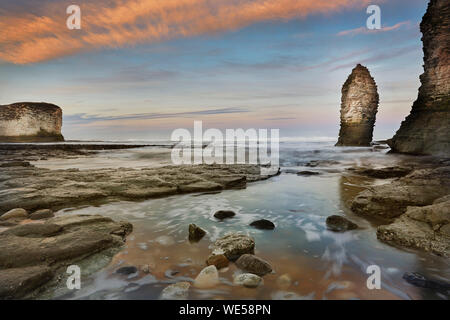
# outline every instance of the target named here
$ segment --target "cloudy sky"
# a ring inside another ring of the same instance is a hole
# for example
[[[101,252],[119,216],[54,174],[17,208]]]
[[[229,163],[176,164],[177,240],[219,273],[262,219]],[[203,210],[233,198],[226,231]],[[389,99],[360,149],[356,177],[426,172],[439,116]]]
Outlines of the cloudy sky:
[[[63,132],[67,139],[168,139],[174,128],[192,128],[194,120],[202,120],[207,128],[279,128],[282,137],[334,137],[338,134],[339,124],[340,90],[351,70],[358,62],[367,66],[377,82],[381,100],[374,138],[391,137],[410,109],[416,97],[423,62],[419,28],[428,0],[136,0],[0,0],[0,105],[23,101],[42,101],[56,104],[63,108],[64,116]],[[366,27],[366,7],[372,4],[380,5],[382,12],[382,30],[369,31]],[[69,30],[66,26],[66,8],[73,3],[79,5],[82,13],[82,30]]]

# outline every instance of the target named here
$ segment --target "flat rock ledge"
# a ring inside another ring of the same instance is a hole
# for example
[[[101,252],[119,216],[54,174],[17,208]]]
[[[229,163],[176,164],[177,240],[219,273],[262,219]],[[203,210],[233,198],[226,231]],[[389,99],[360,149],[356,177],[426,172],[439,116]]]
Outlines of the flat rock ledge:
[[[229,189],[241,189],[246,187],[249,182],[267,179],[280,173],[278,171],[268,174],[261,174],[261,167],[253,165],[186,165],[182,166],[170,166],[159,168],[153,168],[133,169],[129,168],[85,170],[72,169],[64,170],[52,170],[28,166],[3,167],[0,171],[0,215],[14,208],[20,207],[30,211],[42,209],[50,209],[55,210],[66,207],[96,203],[125,200],[126,201],[142,200],[179,194],[218,191]]]
[[[450,166],[445,166],[432,169],[418,169],[403,177],[382,185],[373,186],[359,194],[352,203],[351,208],[355,213],[366,216],[379,218],[389,224],[378,227],[377,236],[380,240],[393,245],[425,250],[444,257],[450,256]]]
[[[0,299],[15,299],[32,296],[56,276],[59,269],[108,249],[123,247],[126,236],[132,231],[132,224],[125,222],[116,222],[109,218],[98,215],[68,215],[49,219],[43,223],[32,223],[15,226],[0,233]]]

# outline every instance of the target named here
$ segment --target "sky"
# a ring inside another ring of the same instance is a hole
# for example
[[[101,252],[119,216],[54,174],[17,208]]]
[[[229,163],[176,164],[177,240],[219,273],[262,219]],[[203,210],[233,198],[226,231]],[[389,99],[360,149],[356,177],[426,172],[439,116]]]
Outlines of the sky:
[[[67,140],[135,140],[169,139],[172,131],[178,128],[192,129],[194,121],[203,121],[203,128],[280,129],[280,137],[338,137],[341,87],[358,62],[368,67],[378,86],[380,103],[374,135],[375,139],[389,138],[393,135],[409,112],[420,85],[419,76],[423,71],[423,55],[419,25],[427,6],[428,0],[101,0],[94,1],[80,0],[1,0],[0,5],[0,104],[28,101],[54,103],[63,109],[63,134]],[[368,30],[365,23],[369,16],[365,11],[369,5],[380,5],[382,29]],[[69,30],[66,25],[68,6],[73,4],[81,7],[81,30]]]

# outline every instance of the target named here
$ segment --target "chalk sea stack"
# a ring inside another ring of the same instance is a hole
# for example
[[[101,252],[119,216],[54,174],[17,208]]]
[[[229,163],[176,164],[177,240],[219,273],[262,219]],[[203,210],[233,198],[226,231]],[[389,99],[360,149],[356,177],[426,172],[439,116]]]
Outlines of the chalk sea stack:
[[[450,149],[450,0],[431,0],[420,26],[423,35],[424,67],[424,72],[420,77],[421,85],[417,99],[414,103],[410,114],[402,123],[400,128],[392,139],[387,142],[394,151],[404,153],[423,155],[450,155]]]
[[[354,69],[343,86],[342,91],[341,116],[341,126],[337,146],[369,146],[372,141],[373,129],[376,118],[376,114],[378,110],[379,96],[377,92],[377,86],[368,69],[359,63]]]
[[[62,112],[61,108],[55,105],[46,103],[39,103],[24,102],[7,105],[0,105],[0,142],[47,142],[64,141],[61,131],[62,123]]]

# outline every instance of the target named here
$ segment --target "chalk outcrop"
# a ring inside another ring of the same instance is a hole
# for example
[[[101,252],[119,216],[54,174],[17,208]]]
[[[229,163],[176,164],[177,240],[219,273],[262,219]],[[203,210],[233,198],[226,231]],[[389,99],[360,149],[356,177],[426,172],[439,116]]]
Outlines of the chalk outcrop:
[[[449,155],[450,151],[450,27],[450,2],[446,0],[431,0],[420,27],[423,34],[424,72],[420,77],[421,85],[417,99],[413,105],[410,115],[402,123],[400,128],[392,139],[388,141],[393,151],[404,153],[416,154]]]
[[[63,141],[64,139],[61,133],[62,123],[62,109],[54,104],[22,102],[24,103],[16,103],[8,105],[0,105],[0,141],[9,142],[46,142]]]
[[[372,141],[373,131],[374,126],[378,109],[379,97],[377,90],[377,86],[368,69],[359,63],[354,69],[343,86],[342,91],[341,116],[341,126],[337,146],[369,146]]]

